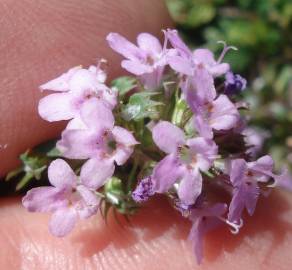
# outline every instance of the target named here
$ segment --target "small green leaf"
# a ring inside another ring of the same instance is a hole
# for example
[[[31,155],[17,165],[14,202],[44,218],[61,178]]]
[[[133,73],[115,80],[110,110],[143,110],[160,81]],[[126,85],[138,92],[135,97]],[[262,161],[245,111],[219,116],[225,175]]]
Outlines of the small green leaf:
[[[17,168],[14,170],[13,170],[6,175],[5,180],[6,181],[8,181],[22,173],[24,171],[23,166],[21,166]]]
[[[158,117],[159,116],[159,112],[157,106],[160,106],[164,104],[162,103],[157,101],[151,100],[151,97],[158,94],[159,93],[151,92],[140,92],[142,93],[137,93],[132,95],[129,100],[128,104],[126,105],[122,111],[122,116],[124,120],[129,121],[133,120],[136,121],[149,117],[149,118],[154,119]]]
[[[118,90],[120,96],[124,96],[125,95],[130,91],[137,86],[137,82],[135,78],[127,76],[122,76],[124,77],[120,77],[112,81],[112,87],[116,87]]]

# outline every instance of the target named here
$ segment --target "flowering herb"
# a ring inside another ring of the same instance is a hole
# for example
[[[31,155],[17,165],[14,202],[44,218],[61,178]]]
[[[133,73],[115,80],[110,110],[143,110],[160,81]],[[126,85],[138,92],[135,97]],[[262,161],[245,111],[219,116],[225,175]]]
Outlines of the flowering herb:
[[[59,77],[41,86],[41,90],[48,90],[56,92],[41,99],[39,103],[39,113],[42,118],[50,122],[64,120],[68,123],[54,151],[59,155],[54,161],[54,155],[49,156],[52,161],[48,167],[48,176],[51,186],[35,188],[29,191],[23,199],[23,206],[32,212],[53,212],[49,227],[52,234],[59,237],[64,236],[72,230],[79,218],[83,219],[97,214],[100,207],[105,217],[110,206],[124,215],[134,214],[138,207],[143,207],[144,202],[159,193],[167,197],[172,203],[173,207],[193,223],[189,237],[199,264],[203,259],[203,235],[220,225],[227,225],[233,233],[238,233],[243,225],[243,215],[245,211],[250,215],[254,214],[259,196],[275,186],[292,190],[292,180],[286,169],[279,175],[273,171],[273,160],[267,155],[256,159],[255,154],[251,155],[252,140],[248,138],[247,121],[239,110],[243,107],[238,95],[246,86],[246,80],[237,74],[233,74],[228,63],[224,63],[224,55],[233,47],[224,45],[222,53],[217,60],[211,51],[199,48],[194,51],[188,48],[178,35],[177,31],[167,29],[164,33],[164,42],[162,46],[157,38],[147,33],[140,34],[135,45],[117,33],[111,33],[106,37],[110,47],[125,58],[120,65],[134,76],[121,77],[114,80],[110,87],[106,85],[106,74],[102,67],[105,60],[101,60],[97,65],[88,68],[74,67]],[[215,193],[217,189],[224,189],[229,196],[219,200]],[[224,82],[218,86],[217,80]]]

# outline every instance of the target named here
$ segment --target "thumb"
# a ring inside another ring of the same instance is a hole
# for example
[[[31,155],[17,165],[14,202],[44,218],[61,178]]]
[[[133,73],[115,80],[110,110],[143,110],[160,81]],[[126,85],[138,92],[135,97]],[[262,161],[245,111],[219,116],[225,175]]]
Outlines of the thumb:
[[[117,57],[106,44],[105,38],[108,33],[114,31],[133,39],[140,32],[150,32],[158,36],[162,28],[169,26],[170,22],[163,0],[117,0],[113,1],[93,0],[82,1],[76,0],[70,0],[60,1],[56,0],[44,1],[33,0],[29,1],[16,1],[2,0],[0,4],[1,27],[0,36],[1,43],[0,58],[0,82],[1,86],[0,95],[0,157],[1,161],[0,176],[4,174],[15,166],[17,156],[28,148],[57,135],[61,128],[60,124],[49,124],[39,118],[36,110],[40,94],[38,90],[38,86],[64,72],[71,67],[82,64],[87,65],[96,63],[98,58],[106,58],[111,65],[110,69],[115,76],[120,69]]]
[[[144,207],[127,224],[119,215],[120,225],[116,222],[113,214],[110,214],[107,225],[99,215],[88,220],[79,222],[71,234],[64,238],[55,238],[48,233],[48,222],[49,216],[45,214],[31,214],[21,207],[18,199],[10,199],[1,202],[0,222],[1,226],[0,237],[0,265],[5,269],[28,269],[33,270],[52,269],[56,270],[60,269],[113,269],[152,269],[167,270],[194,269],[243,270],[248,269],[253,270],[262,269],[271,270],[275,269],[284,270],[291,269],[292,261],[290,254],[292,246],[292,200],[287,193],[274,193],[268,198],[260,201],[254,217],[248,219],[239,234],[235,236],[223,227],[213,232],[206,238],[204,251],[205,257],[201,266],[197,265],[190,245],[186,240],[191,225],[175,211],[171,209],[166,201],[159,199],[152,200]]]

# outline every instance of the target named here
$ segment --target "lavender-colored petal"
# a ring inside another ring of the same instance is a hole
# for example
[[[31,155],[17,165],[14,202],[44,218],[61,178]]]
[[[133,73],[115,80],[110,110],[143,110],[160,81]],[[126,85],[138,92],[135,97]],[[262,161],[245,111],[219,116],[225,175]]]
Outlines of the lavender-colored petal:
[[[93,159],[90,159],[82,166],[80,174],[80,178],[83,185],[89,188],[96,189],[100,188],[106,181],[109,178],[113,175],[115,167],[112,161],[111,161],[107,159],[101,160],[95,158],[91,158]]]
[[[70,90],[69,83],[69,82],[71,78],[77,71],[81,69],[81,66],[77,66],[77,67],[72,68],[68,71],[57,78],[50,81],[40,86],[40,89],[43,90],[47,90],[56,91],[65,92]]]
[[[145,89],[149,90],[151,91],[156,89],[160,86],[163,73],[164,69],[164,66],[159,66],[157,62],[157,67],[155,67],[151,73],[140,74],[139,79],[143,85]]]
[[[112,135],[113,133],[114,138],[118,144],[121,144],[125,146],[133,146],[137,144],[139,144],[138,143],[135,138],[131,132],[124,128],[119,126],[115,126],[112,130]]]
[[[79,203],[77,208],[78,212],[80,218],[84,219],[88,218],[93,215],[97,213],[100,202],[100,198],[98,198],[96,194],[92,191],[87,188],[87,187],[83,185],[79,185],[78,187],[77,185],[77,190],[80,195],[82,199]]]
[[[55,236],[60,237],[62,237],[68,234],[74,227],[78,217],[77,212],[73,207],[69,207],[71,208],[63,208],[56,211],[52,216],[49,225],[49,229],[51,233]]]
[[[252,216],[254,213],[258,199],[258,198],[260,194],[260,190],[256,183],[249,183],[249,185],[246,185],[245,203],[245,206],[249,215]]]
[[[63,120],[67,120],[71,119],[77,114],[77,110],[74,108],[72,96],[68,93],[55,93],[57,94],[52,94],[47,96],[43,98],[39,101],[38,110],[40,116],[47,121],[51,122]]]
[[[213,139],[213,133],[211,128],[203,118],[201,115],[197,115],[194,119],[194,122],[196,129],[201,137],[203,137],[207,139]]]
[[[214,77],[218,77],[223,75],[227,73],[230,69],[230,65],[226,63],[220,63],[222,64],[217,64],[212,67],[209,68],[209,70],[210,74]]]
[[[193,223],[188,239],[192,242],[194,252],[196,256],[198,264],[200,264],[202,260],[203,256],[203,238],[205,234],[221,225],[222,221],[219,219],[226,211],[227,205],[222,203],[218,203],[211,207],[205,207],[201,209],[192,209],[190,217]]]
[[[121,66],[129,72],[138,76],[149,73],[151,73],[155,70],[154,69],[152,66],[144,64],[137,60],[124,60],[121,62]]]
[[[245,183],[239,187],[236,187],[234,190],[233,196],[229,207],[228,220],[232,222],[239,223],[244,208],[246,208],[249,214],[249,215],[253,215],[257,202],[259,194],[259,190],[258,186],[254,183],[251,183],[248,185]]]
[[[48,169],[48,177],[51,184],[56,187],[60,188],[69,189],[75,186],[77,181],[77,177],[71,168],[64,160],[60,159],[56,159],[50,163],[50,165]]]
[[[119,145],[112,156],[112,158],[116,163],[116,164],[120,166],[124,164],[129,158],[132,154],[134,150],[134,148],[132,147],[128,147],[121,145],[120,147]]]
[[[197,110],[196,105],[199,104],[204,104],[213,101],[216,96],[216,91],[214,83],[214,80],[212,76],[204,66],[200,65],[198,65],[195,70],[194,76],[193,77],[190,81],[191,86],[187,92],[186,98],[188,103],[193,111],[197,114]],[[195,91],[194,95],[187,93],[191,91]]]
[[[147,52],[159,54],[162,50],[162,47],[158,39],[154,36],[148,33],[142,33],[138,35],[137,39],[137,43],[139,47],[143,50]]]
[[[37,187],[39,188],[34,188],[28,191],[26,195],[23,197],[22,202],[23,205],[28,211],[33,212],[49,212],[54,211],[67,205],[67,199],[66,201],[64,194],[65,196],[64,190],[60,190],[53,187]]]
[[[230,101],[226,95],[220,95],[212,104],[211,114],[209,119],[209,123],[212,128],[216,130],[227,130],[232,128],[237,124],[239,117],[239,113],[234,104]]]
[[[110,33],[106,38],[107,41],[110,47],[115,51],[122,55],[126,58],[133,60],[140,59],[145,56],[145,53],[140,49],[132,43],[122,36],[116,33]]]
[[[178,191],[178,195],[181,201],[185,204],[190,205],[194,204],[199,195],[201,194],[202,190],[202,177],[199,171],[200,170],[193,170],[191,171],[185,171],[184,175],[182,177],[179,187]]]
[[[193,75],[193,71],[194,69],[189,59],[184,58],[180,56],[172,56],[167,59],[168,63],[171,67],[174,70],[182,74],[189,75],[189,76]]]
[[[62,134],[61,140],[57,142],[57,147],[64,157],[75,159],[86,159],[97,155],[98,151],[97,144],[100,135],[96,134],[92,131],[88,130],[64,130]]]
[[[247,164],[244,159],[237,159],[231,161],[231,165],[230,180],[233,186],[236,187],[240,186],[243,183],[247,169]]]
[[[213,140],[209,140],[202,137],[198,137],[190,139],[186,142],[189,147],[191,152],[194,156],[196,160],[196,164],[199,169],[203,171],[207,171],[210,167],[215,159],[216,159],[218,151],[218,147],[214,142]]]
[[[173,153],[177,151],[177,147],[183,145],[185,142],[185,137],[184,133],[181,129],[169,122],[165,121],[161,121],[153,128],[152,133],[153,139],[155,143],[160,149],[166,153]]]
[[[83,105],[81,109],[81,117],[85,124],[91,129],[99,130],[102,129],[112,129],[114,125],[114,117],[112,111],[102,102],[96,99],[90,99],[84,104]]]
[[[274,178],[274,182],[272,186],[273,187],[279,187],[284,189],[285,190],[292,191],[292,177],[287,168],[285,168],[280,175],[275,175]]]
[[[216,62],[214,58],[214,55],[210,50],[206,49],[199,48],[199,49],[194,50],[193,55],[194,59],[196,62],[205,64],[209,66],[212,66],[216,64]]]
[[[157,164],[154,169],[153,172],[152,178],[153,182],[153,190],[154,192],[163,193],[169,190],[171,187],[178,179],[181,176],[182,172],[180,165],[178,162],[177,158],[173,155],[168,155]]]
[[[167,31],[165,31],[165,35],[168,40],[169,40],[171,44],[179,53],[181,55],[186,58],[192,58],[192,54],[191,50],[190,50],[179,36],[177,30],[167,29]]]

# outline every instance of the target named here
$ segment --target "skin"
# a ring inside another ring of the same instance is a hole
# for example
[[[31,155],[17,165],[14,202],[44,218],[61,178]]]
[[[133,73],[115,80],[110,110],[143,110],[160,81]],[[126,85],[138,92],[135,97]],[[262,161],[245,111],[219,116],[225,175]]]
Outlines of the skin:
[[[287,269],[291,269],[292,263],[291,251],[292,247],[292,196],[283,192],[275,192],[267,199],[261,199],[254,217],[245,219],[245,225],[239,235],[234,236],[224,227],[210,234],[205,241],[205,258],[201,266],[197,267],[190,245],[186,240],[190,225],[161,198],[151,200],[135,217],[131,218],[131,225],[125,222],[119,217],[122,226],[118,225],[111,212],[107,226],[99,216],[80,222],[68,237],[59,239],[50,235],[47,227],[49,215],[28,213],[20,204],[20,198],[9,198],[0,200],[0,261],[1,269],[39,269],[90,269],[193,269]],[[18,1],[0,0],[0,19],[1,23],[0,40],[0,78],[1,82],[0,99],[0,145],[8,144],[7,148],[0,151],[1,175],[17,165],[17,156],[26,149],[47,139],[58,136],[63,124],[48,124],[37,116],[37,103],[41,96],[37,89],[38,85],[52,79],[72,66],[81,64],[86,66],[95,62],[98,57],[107,58],[110,64],[111,75],[121,74],[119,59],[107,46],[104,39],[107,33],[113,31],[118,32],[133,40],[138,32],[144,31],[159,35],[160,29],[172,26],[162,1],[152,0],[117,0],[113,1],[91,0],[42,1],[32,0]]]

